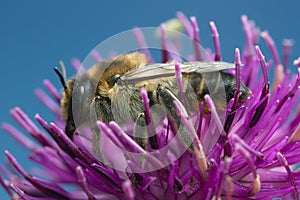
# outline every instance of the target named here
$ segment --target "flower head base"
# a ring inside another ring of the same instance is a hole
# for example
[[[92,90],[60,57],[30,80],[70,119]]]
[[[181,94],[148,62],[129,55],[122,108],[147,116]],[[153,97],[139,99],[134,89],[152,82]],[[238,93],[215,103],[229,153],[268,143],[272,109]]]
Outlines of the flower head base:
[[[300,89],[300,58],[293,63],[298,66],[298,75],[290,78],[287,66],[291,42],[287,41],[283,44],[286,49],[281,63],[274,43],[267,31],[260,34],[268,45],[275,61],[275,78],[272,91],[268,77],[268,72],[272,62],[266,62],[262,52],[256,44],[260,32],[246,16],[242,16],[242,22],[246,37],[246,45],[241,57],[239,50],[235,50],[235,70],[228,70],[228,73],[236,73],[236,91],[225,109],[224,124],[211,95],[206,95],[199,107],[199,113],[194,120],[184,109],[189,105],[184,100],[183,83],[180,66],[175,63],[179,102],[174,101],[176,112],[188,134],[193,138],[191,147],[177,159],[175,148],[173,152],[161,150],[175,134],[167,119],[159,130],[152,124],[153,118],[149,105],[149,100],[146,91],[142,90],[141,95],[144,105],[143,117],[147,125],[147,131],[150,135],[149,140],[138,139],[135,134],[138,122],[128,129],[134,133],[129,135],[124,128],[115,122],[105,123],[98,121],[97,126],[106,138],[101,144],[105,143],[114,144],[106,150],[101,146],[101,156],[93,152],[93,145],[75,133],[72,141],[64,131],[65,123],[61,119],[61,109],[59,105],[62,97],[47,79],[44,84],[54,101],[41,90],[36,91],[37,96],[57,117],[54,123],[47,124],[38,114],[34,119],[43,128],[38,128],[20,108],[16,108],[11,111],[12,116],[28,134],[36,140],[37,145],[9,124],[3,123],[2,128],[9,133],[21,144],[32,151],[29,158],[42,167],[42,173],[34,175],[27,173],[9,152],[5,152],[10,164],[18,173],[8,171],[1,167],[0,183],[12,199],[161,199],[167,197],[171,199],[190,199],[247,198],[260,199],[278,197],[291,197],[299,199],[300,173],[292,167],[300,162],[300,111],[299,107]],[[195,18],[187,19],[184,14],[178,12],[177,16],[187,34],[193,41],[194,55],[190,55],[191,60],[203,60],[204,56],[199,46],[199,29]],[[162,50],[162,61],[166,63],[169,59],[180,61],[173,52],[175,48],[167,42],[166,27],[163,23],[160,27]],[[221,61],[222,57],[217,29],[214,23],[209,22],[216,52],[207,57],[208,61]],[[153,62],[140,29],[135,29],[134,33],[144,54]],[[124,170],[117,170],[108,165],[113,161],[127,164]],[[253,92],[250,98],[244,99],[242,82]],[[96,62],[103,61],[98,52],[93,51],[92,55]],[[80,62],[73,61],[75,69],[80,70]],[[118,151],[117,148],[136,153],[134,155]],[[210,110],[210,115],[204,115],[205,106]],[[163,161],[164,157],[171,161],[167,166]],[[262,76],[258,73],[262,67]],[[111,157],[111,151],[116,153]],[[46,132],[53,138],[47,137]]]

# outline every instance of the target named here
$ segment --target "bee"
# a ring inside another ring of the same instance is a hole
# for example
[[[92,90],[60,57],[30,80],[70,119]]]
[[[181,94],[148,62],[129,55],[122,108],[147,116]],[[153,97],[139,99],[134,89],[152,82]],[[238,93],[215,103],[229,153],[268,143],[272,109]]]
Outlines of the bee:
[[[180,92],[177,85],[174,63],[165,63],[149,64],[147,56],[141,53],[134,52],[98,63],[90,69],[78,76],[66,82],[60,73],[56,70],[64,87],[63,98],[61,103],[63,119],[66,123],[65,132],[71,139],[76,128],[76,125],[80,125],[90,120],[91,116],[94,116],[94,120],[100,120],[104,122],[115,121],[120,124],[130,121],[138,121],[139,116],[144,113],[144,105],[141,96],[141,89],[144,88],[147,92],[150,106],[159,105],[165,108],[168,117],[173,121],[175,129],[179,128],[181,121],[176,111],[175,101],[180,103],[187,113],[192,113],[198,110],[200,102],[204,102],[204,113],[208,115],[209,109],[205,103],[204,96],[208,94],[214,97],[214,102],[217,110],[224,110],[229,100],[233,98],[236,90],[236,80],[234,76],[222,71],[236,67],[233,63],[219,62],[186,62],[180,64],[185,105],[184,106],[183,100],[178,97]],[[244,102],[251,93],[250,89],[241,83],[239,99],[239,102]],[[192,150],[191,139],[186,135],[181,135],[184,144]],[[80,121],[80,123],[75,125],[75,121]]]

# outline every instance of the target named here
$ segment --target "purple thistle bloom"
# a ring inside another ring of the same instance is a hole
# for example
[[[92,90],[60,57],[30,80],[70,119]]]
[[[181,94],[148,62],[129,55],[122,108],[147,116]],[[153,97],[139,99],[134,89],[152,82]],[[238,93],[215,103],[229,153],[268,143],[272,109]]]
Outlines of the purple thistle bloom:
[[[300,171],[295,169],[300,162],[300,58],[294,62],[298,69],[298,75],[291,76],[287,68],[292,40],[285,40],[283,57],[281,62],[274,42],[268,32],[260,32],[253,22],[242,16],[242,23],[246,38],[245,48],[242,53],[236,48],[235,55],[235,69],[227,73],[235,73],[237,90],[227,106],[224,125],[210,95],[205,95],[205,101],[199,105],[199,114],[195,123],[187,117],[182,105],[186,106],[183,95],[183,82],[179,65],[175,63],[180,102],[174,102],[177,113],[190,135],[194,136],[194,152],[187,151],[177,160],[171,152],[160,151],[174,134],[169,126],[164,126],[158,131],[151,122],[153,117],[150,111],[149,100],[145,89],[140,92],[144,104],[146,124],[150,124],[147,131],[152,134],[148,141],[135,140],[134,134],[127,134],[123,127],[115,122],[105,123],[98,121],[97,125],[105,136],[107,142],[114,144],[114,146],[140,155],[136,157],[120,152],[114,152],[114,148],[105,150],[104,155],[110,155],[114,159],[127,164],[127,168],[122,172],[109,167],[92,153],[93,146],[91,142],[81,140],[78,134],[74,134],[73,142],[65,133],[60,104],[62,96],[48,80],[44,80],[44,85],[52,98],[41,90],[36,90],[36,95],[56,116],[54,122],[49,124],[37,113],[34,123],[20,108],[11,109],[11,115],[16,121],[37,143],[33,142],[9,124],[3,123],[1,127],[32,153],[28,157],[41,167],[39,173],[31,174],[25,171],[13,156],[7,150],[5,154],[13,171],[0,166],[0,183],[12,199],[36,200],[41,199],[144,199],[217,199],[221,198],[236,199],[252,198],[257,199],[267,199],[282,197],[298,199],[300,186]],[[188,18],[181,11],[177,15],[186,32],[193,42],[194,53],[191,57],[192,61],[204,59],[199,43],[199,28],[195,17]],[[268,73],[273,62],[266,62],[261,50],[256,44],[261,34],[272,54],[275,66],[275,77],[271,88]],[[216,52],[209,57],[216,61],[222,60],[218,31],[213,21],[209,23]],[[166,62],[175,55],[169,53],[170,47],[166,40],[166,27],[163,23],[160,27],[162,42],[162,61]],[[136,28],[134,33],[143,52],[153,61],[140,29]],[[240,86],[241,82],[251,89],[252,95],[243,103],[239,104]],[[104,60],[95,50],[92,55],[97,62]],[[80,70],[81,62],[73,59],[73,64],[76,71]],[[209,107],[210,115],[203,115],[204,103]],[[161,156],[173,161],[167,166],[161,161]],[[144,170],[149,166],[157,170]],[[261,67],[263,74],[258,74]],[[156,156],[150,153],[159,152]],[[128,130],[134,130],[133,126]]]

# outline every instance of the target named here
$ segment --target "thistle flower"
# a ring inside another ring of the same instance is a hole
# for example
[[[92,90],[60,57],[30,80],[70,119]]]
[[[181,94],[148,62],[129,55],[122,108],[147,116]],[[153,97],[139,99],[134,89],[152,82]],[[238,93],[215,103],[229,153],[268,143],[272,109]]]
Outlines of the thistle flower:
[[[110,143],[122,149],[138,153],[140,159],[134,159],[122,152],[115,153],[118,159],[122,157],[128,165],[124,171],[119,171],[106,165],[90,151],[92,147],[82,142],[75,133],[73,140],[69,139],[64,131],[65,124],[62,120],[60,107],[61,95],[48,80],[44,81],[44,85],[53,98],[48,96],[41,90],[37,90],[36,95],[50,110],[56,114],[56,118],[53,123],[48,124],[41,116],[37,114],[34,122],[19,108],[12,109],[11,114],[16,121],[37,143],[31,141],[11,125],[4,123],[1,127],[11,135],[21,144],[31,151],[29,158],[38,164],[41,168],[40,173],[30,174],[24,170],[14,157],[6,150],[5,155],[14,170],[10,171],[1,166],[1,174],[0,183],[12,199],[131,199],[214,199],[225,198],[232,199],[239,198],[268,199],[279,197],[299,198],[300,174],[295,167],[300,161],[300,111],[299,107],[300,85],[300,58],[293,63],[298,66],[298,76],[291,76],[287,68],[291,43],[288,39],[284,43],[284,55],[281,63],[274,43],[268,32],[260,32],[253,22],[248,20],[246,16],[242,16],[242,22],[246,38],[245,47],[241,55],[237,48],[235,52],[235,61],[236,69],[228,73],[235,73],[237,90],[234,97],[229,103],[225,111],[225,124],[221,123],[221,119],[210,96],[205,96],[205,102],[210,111],[210,115],[203,115],[204,103],[200,104],[196,123],[191,123],[190,119],[185,117],[182,108],[177,104],[177,112],[181,119],[184,126],[190,133],[196,135],[194,152],[186,151],[179,159],[174,159],[172,152],[164,152],[159,149],[164,146],[168,136],[172,131],[167,126],[156,132],[158,149],[151,149],[151,144],[146,151],[134,137],[129,136],[121,126],[114,122],[107,123],[98,122],[99,127]],[[199,48],[199,29],[195,18],[187,19],[183,13],[178,13],[177,17],[181,22],[188,36],[195,42],[194,49],[195,54],[191,56],[191,60],[203,60],[204,56]],[[260,36],[265,40],[273,57],[275,77],[272,89],[268,78],[268,74],[273,62],[266,62],[264,57],[259,47],[255,46]],[[215,24],[211,21],[210,25],[215,49],[215,53],[210,53],[213,60],[218,61],[222,60],[219,38]],[[252,91],[252,95],[243,105],[238,105],[239,91],[241,82],[245,83]],[[166,44],[165,25],[161,25],[161,30],[163,62],[169,61],[172,55],[168,53],[170,47]],[[151,116],[147,94],[144,90],[141,93],[145,109],[145,118],[151,120]],[[135,34],[142,47],[146,46],[139,29],[135,29]],[[160,155],[173,161],[166,167],[159,158]],[[181,88],[180,67],[176,67],[178,87]],[[92,52],[96,61],[103,60],[97,52]],[[155,166],[156,170],[146,171],[144,165]],[[146,49],[142,48],[145,54],[151,59],[150,53]],[[153,151],[159,152],[156,156],[148,152]],[[74,62],[75,68],[81,63]],[[261,67],[262,74],[258,73]]]

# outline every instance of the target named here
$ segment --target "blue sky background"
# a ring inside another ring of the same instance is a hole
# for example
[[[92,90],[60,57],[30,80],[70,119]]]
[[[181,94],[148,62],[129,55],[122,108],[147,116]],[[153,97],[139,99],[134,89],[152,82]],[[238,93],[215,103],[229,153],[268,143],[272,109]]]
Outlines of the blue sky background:
[[[127,1],[117,1],[113,0],[105,1],[95,0],[75,2],[71,1],[40,1],[34,0],[18,1],[0,1],[0,59],[1,63],[0,86],[2,90],[0,94],[0,120],[15,124],[9,114],[9,109],[19,105],[31,118],[37,112],[51,122],[52,116],[36,98],[33,93],[34,89],[42,86],[43,79],[48,78],[60,89],[59,81],[53,71],[59,60],[63,60],[70,70],[70,60],[75,57],[81,60],[100,42],[115,34],[132,28],[136,26],[143,27],[157,26],[162,22],[175,16],[177,11],[182,11],[188,16],[196,16],[199,24],[202,44],[207,47],[213,47],[210,30],[208,24],[212,19],[216,23],[220,34],[221,44],[224,60],[232,61],[235,47],[243,48],[244,42],[244,37],[240,19],[241,14],[246,14],[251,19],[255,20],[257,24],[262,30],[267,29],[274,39],[281,53],[281,43],[284,38],[291,38],[295,40],[295,45],[292,52],[292,60],[300,56],[300,29],[298,21],[300,1],[294,0],[279,1],[269,0],[253,0],[243,1],[237,0],[225,1],[221,0],[207,1],[193,1],[189,0],[179,1],[164,0],[140,1],[135,0]],[[9,149],[27,169],[32,165],[25,156],[27,152],[5,133],[0,129],[0,152]],[[1,187],[0,192],[0,199],[6,199],[4,192]],[[1,163],[5,163],[5,155],[1,153]],[[266,52],[266,45],[261,41],[261,48]],[[270,55],[266,53],[266,58],[270,58]]]

